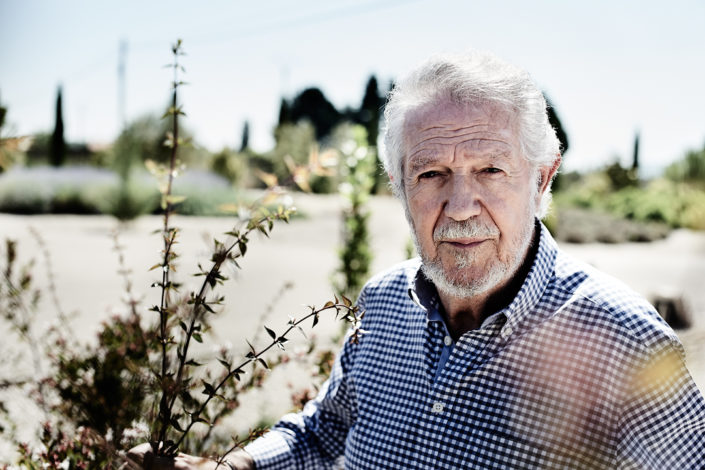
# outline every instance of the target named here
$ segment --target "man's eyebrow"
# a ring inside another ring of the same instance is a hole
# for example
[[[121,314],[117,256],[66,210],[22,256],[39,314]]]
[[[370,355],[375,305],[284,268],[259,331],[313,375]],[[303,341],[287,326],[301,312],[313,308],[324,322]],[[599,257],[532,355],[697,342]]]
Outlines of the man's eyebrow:
[[[409,163],[408,167],[410,172],[417,171],[428,166],[432,166],[442,160],[433,154],[428,154],[420,153],[409,158]],[[511,153],[508,151],[498,151],[490,151],[485,154],[479,156],[479,158],[486,159],[493,162],[496,161],[506,161],[511,160]]]
[[[409,166],[409,170],[412,172],[416,171],[427,166],[432,165],[438,162],[439,158],[433,155],[426,155],[423,154],[410,157]]]
[[[488,153],[485,157],[491,160],[510,160],[511,156],[509,151],[501,151],[497,152]]]

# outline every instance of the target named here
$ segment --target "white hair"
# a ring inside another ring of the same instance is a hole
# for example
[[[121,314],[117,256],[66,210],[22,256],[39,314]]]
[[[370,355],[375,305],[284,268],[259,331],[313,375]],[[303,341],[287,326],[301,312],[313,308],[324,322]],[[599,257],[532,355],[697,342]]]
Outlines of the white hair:
[[[445,54],[432,57],[394,85],[385,108],[384,148],[382,154],[384,167],[390,176],[393,192],[406,205],[403,180],[404,164],[404,139],[405,121],[408,113],[424,105],[449,100],[457,104],[483,105],[487,104],[499,106],[516,116],[519,133],[520,151],[536,170],[540,167],[552,166],[560,156],[560,144],[555,132],[548,120],[545,98],[527,72],[503,61],[490,53],[472,51],[464,54]],[[541,219],[547,214],[551,200],[550,184],[544,193],[536,215]]]

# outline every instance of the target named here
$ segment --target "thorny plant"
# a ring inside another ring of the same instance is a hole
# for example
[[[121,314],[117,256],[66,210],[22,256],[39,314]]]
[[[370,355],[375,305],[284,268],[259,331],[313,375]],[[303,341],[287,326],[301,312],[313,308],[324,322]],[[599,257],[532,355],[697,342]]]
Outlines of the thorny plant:
[[[34,261],[19,265],[16,241],[6,240],[1,264],[3,273],[0,289],[0,309],[3,319],[26,347],[34,366],[31,375],[23,378],[11,370],[13,381],[0,380],[0,390],[8,390],[9,394],[0,398],[0,435],[16,445],[20,458],[17,462],[21,468],[90,468],[114,468],[113,463],[118,460],[117,447],[133,422],[143,416],[143,406],[147,399],[145,377],[149,336],[140,326],[140,318],[134,314],[125,320],[117,316],[102,324],[97,344],[78,348],[70,332],[69,320],[58,305],[56,291],[49,296],[58,312],[59,324],[46,326],[40,321],[38,305],[43,291],[35,286]],[[42,412],[41,423],[44,429],[38,435],[39,447],[21,442],[18,431],[25,431],[30,422],[16,422],[14,407],[4,406],[18,394],[34,401]],[[55,288],[49,252],[39,232],[30,229],[40,247],[51,290]],[[18,349],[18,360],[22,359],[24,350]]]
[[[342,246],[339,251],[340,265],[334,277],[334,283],[338,292],[352,298],[358,295],[369,273],[372,257],[368,229],[370,213],[367,204],[375,182],[374,174],[376,158],[376,148],[366,146],[367,138],[365,128],[361,126],[348,126],[340,130],[344,137],[340,150],[343,163],[340,168],[345,172],[345,180],[340,186],[339,190],[346,200],[346,205],[342,212]]]
[[[41,297],[41,292],[33,287],[32,269],[34,264],[33,259],[22,266],[18,266],[17,255],[17,242],[6,238],[4,250],[5,257],[2,268],[2,281],[0,285],[0,313],[4,319],[10,326],[12,331],[16,334],[28,345],[34,373],[39,377],[43,377],[42,352],[40,348],[40,343],[32,326],[36,319],[37,306]],[[0,382],[0,388],[21,387],[32,380],[28,378],[16,377],[11,381]],[[45,414],[48,412],[46,394],[43,384],[39,383],[37,390],[39,406]]]
[[[42,249],[49,278],[50,295],[62,324],[55,329],[56,337],[43,336],[34,322],[41,291],[33,286],[32,263],[19,267],[16,242],[7,241],[4,250],[6,257],[0,289],[0,312],[30,347],[37,377],[42,377],[41,347],[45,348],[51,371],[48,378],[33,382],[28,378],[18,383],[0,382],[1,388],[35,386],[42,392],[33,395],[44,409],[47,419],[40,437],[42,449],[34,452],[27,444],[19,444],[20,466],[30,468],[57,468],[58,462],[62,466],[114,468],[119,461],[118,448],[132,445],[147,435],[156,455],[171,457],[181,450],[225,454],[260,434],[256,429],[243,438],[233,438],[226,453],[221,443],[210,442],[211,434],[219,422],[237,407],[238,393],[262,385],[267,368],[289,361],[285,353],[274,359],[265,356],[273,350],[284,349],[290,334],[309,320],[314,327],[324,312],[334,312],[352,324],[350,340],[356,342],[362,332],[359,328],[363,314],[344,295],[317,308],[311,305],[298,319],[292,317],[281,333],[260,324],[270,341],[258,349],[248,342],[249,351],[240,361],[223,348],[216,360],[196,356],[194,343],[204,342],[211,320],[225,299],[213,291],[227,280],[222,270],[230,264],[238,268],[254,231],[269,236],[276,222],[287,222],[295,209],[271,206],[286,195],[284,188],[295,184],[306,191],[309,176],[330,174],[333,160],[330,152],[321,154],[314,148],[307,165],[296,166],[289,160],[290,180],[279,182],[275,176],[265,173],[258,175],[269,187],[264,196],[253,204],[222,207],[237,214],[239,220],[223,242],[215,239],[210,268],[199,267],[201,287],[186,295],[179,294],[180,285],[174,278],[179,230],[170,224],[175,207],[185,198],[172,194],[172,181],[183,168],[178,159],[178,147],[185,143],[178,135],[178,118],[184,114],[178,102],[180,58],[183,54],[180,40],[173,47],[174,61],[171,65],[174,75],[171,106],[164,117],[172,117],[173,131],[165,142],[171,149],[171,158],[167,166],[148,162],[148,168],[161,179],[163,224],[160,230],[163,246],[160,261],[152,268],[160,270],[161,279],[153,285],[159,289],[159,303],[150,309],[159,314],[153,330],[143,329],[138,299],[135,295],[117,234],[114,238],[129,314],[127,318],[116,316],[102,324],[97,345],[72,352],[61,333],[71,331],[58,299],[48,250],[38,232],[32,232]],[[318,360],[319,372],[330,367],[330,353],[325,353]]]
[[[194,342],[201,343],[209,324],[209,318],[224,301],[224,296],[212,293],[216,287],[223,284],[227,279],[222,270],[227,263],[239,268],[238,261],[245,255],[252,232],[259,232],[268,237],[273,229],[275,222],[288,221],[294,209],[281,207],[271,210],[263,205],[239,212],[246,215],[241,223],[226,234],[229,238],[224,242],[214,240],[214,249],[209,270],[200,266],[197,275],[203,277],[202,286],[188,295],[185,307],[173,299],[181,284],[173,281],[174,264],[177,257],[174,247],[177,241],[178,230],[170,225],[170,216],[183,197],[172,195],[172,184],[178,170],[177,152],[180,144],[178,133],[178,117],[184,114],[178,102],[178,91],[183,82],[178,80],[178,73],[183,70],[178,61],[183,52],[180,40],[174,46],[172,105],[166,114],[172,118],[173,130],[166,143],[171,149],[170,167],[158,169],[165,178],[162,187],[163,227],[161,231],[164,242],[161,261],[152,268],[161,270],[161,281],[153,284],[161,290],[160,303],[151,308],[159,317],[157,340],[160,348],[155,377],[159,392],[157,418],[152,422],[150,442],[155,455],[170,457],[175,456],[194,427],[200,423],[211,426],[212,418],[209,406],[214,399],[227,401],[232,381],[240,382],[249,365],[254,364],[269,368],[264,356],[274,347],[284,349],[291,332],[310,320],[315,327],[322,312],[332,311],[352,324],[351,341],[357,342],[361,333],[359,326],[362,315],[347,297],[328,302],[321,308],[312,307],[299,319],[291,317],[284,331],[280,334],[265,326],[271,342],[259,349],[248,343],[249,353],[239,362],[223,353],[218,359],[223,369],[214,381],[209,370],[199,375],[200,364],[194,359],[191,349]],[[292,167],[293,182],[304,187],[304,177],[312,170]],[[270,193],[262,201],[271,201],[271,194],[281,194],[281,187],[276,180],[269,180]],[[256,430],[245,440],[235,439],[231,447],[224,455],[256,435]],[[199,389],[205,398],[192,394]]]

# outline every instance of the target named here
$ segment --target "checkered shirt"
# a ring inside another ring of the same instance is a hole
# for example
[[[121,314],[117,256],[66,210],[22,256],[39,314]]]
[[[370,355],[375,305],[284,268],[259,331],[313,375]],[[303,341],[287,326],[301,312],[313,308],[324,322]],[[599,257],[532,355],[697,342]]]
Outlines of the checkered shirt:
[[[683,349],[674,333],[647,302],[614,279],[572,259],[560,251],[544,226],[533,265],[518,294],[508,306],[453,343],[439,314],[437,297],[419,272],[419,260],[411,260],[369,280],[358,301],[366,313],[363,324],[365,332],[359,344],[345,344],[325,386],[300,414],[286,415],[270,432],[247,447],[259,470],[336,468],[355,469],[678,469],[705,469],[705,401],[684,366]]]

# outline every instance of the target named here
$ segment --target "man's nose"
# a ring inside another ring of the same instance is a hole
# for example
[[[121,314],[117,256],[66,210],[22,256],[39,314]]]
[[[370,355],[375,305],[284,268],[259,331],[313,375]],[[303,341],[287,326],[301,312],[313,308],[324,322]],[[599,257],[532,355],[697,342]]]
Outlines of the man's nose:
[[[446,201],[444,211],[446,216],[457,221],[463,221],[480,214],[481,210],[479,187],[470,175],[454,175],[451,179],[451,183],[447,187]]]

